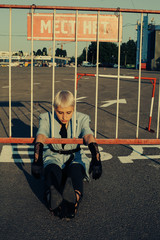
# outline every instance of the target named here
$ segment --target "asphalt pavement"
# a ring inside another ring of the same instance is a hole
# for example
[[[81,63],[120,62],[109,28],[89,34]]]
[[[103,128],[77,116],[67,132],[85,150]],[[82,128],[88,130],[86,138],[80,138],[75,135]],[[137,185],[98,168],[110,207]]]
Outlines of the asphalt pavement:
[[[157,145],[100,145],[100,149],[103,167],[103,173],[101,178],[95,181],[91,177],[90,182],[84,182],[84,197],[80,205],[78,213],[75,218],[69,221],[59,219],[51,215],[46,208],[43,201],[43,179],[39,180],[34,179],[31,175],[31,162],[33,158],[33,145],[11,144],[13,145],[0,144],[0,239],[9,240],[29,240],[49,240],[60,239],[69,240],[78,239],[88,240],[92,239],[117,240],[160,240],[160,189],[159,185],[160,181],[160,147]],[[30,68],[20,68],[12,68],[12,137],[30,137]],[[98,115],[97,138],[115,138],[116,130],[116,108],[117,80],[109,78],[99,78],[98,99]],[[138,80],[134,79],[122,79],[120,82],[120,101],[119,118],[118,137],[127,139],[136,138],[137,113]],[[38,117],[40,113],[51,110],[52,88],[52,68],[37,68],[34,68],[34,112],[33,119],[35,136],[38,126]],[[155,132],[149,132],[145,129],[148,125],[152,93],[152,83],[148,80],[142,80],[141,91],[139,137],[147,139],[156,138],[158,99],[158,83],[156,87],[151,128]],[[86,76],[78,81],[77,106],[77,110],[89,114],[91,118],[91,127],[94,132],[95,96],[95,77],[90,77]],[[8,137],[9,132],[8,119],[9,112],[8,107],[8,68],[0,67],[0,137]],[[56,68],[56,75],[55,92],[64,89],[74,92],[74,68],[69,68]],[[109,68],[100,68],[98,73],[108,75],[117,75],[117,69]],[[121,75],[128,76],[138,76],[138,70],[131,70],[121,69]],[[142,71],[142,76],[151,77],[156,77],[158,82],[159,72],[147,71]],[[78,68],[78,72],[85,73],[95,73],[96,68]],[[87,148],[83,147],[87,154]]]

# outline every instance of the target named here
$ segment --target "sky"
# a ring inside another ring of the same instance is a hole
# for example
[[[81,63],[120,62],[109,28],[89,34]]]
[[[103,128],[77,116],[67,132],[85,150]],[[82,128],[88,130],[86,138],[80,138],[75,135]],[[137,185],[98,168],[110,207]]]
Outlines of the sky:
[[[14,0],[16,1],[8,0],[0,0],[0,4],[28,5],[32,5],[33,4],[37,5],[50,6],[66,6],[89,7],[114,8],[118,8],[137,9],[160,10],[159,0],[114,0],[46,0],[48,1],[40,0],[33,0],[35,1],[27,0]],[[29,10],[20,10],[12,9],[12,51],[16,51],[31,52],[31,42],[27,40],[27,13],[29,13]],[[136,28],[136,24],[139,19],[140,22],[140,14],[136,13],[124,13],[123,16],[123,42],[127,42],[130,38],[136,41],[137,37]],[[0,51],[9,51],[9,40],[8,36],[9,32],[9,9],[0,9]],[[40,48],[46,47],[48,50],[52,48],[52,41],[34,41],[34,50],[36,51]],[[66,42],[62,47],[67,50],[67,55],[70,57],[75,55],[75,43]],[[156,25],[160,25],[160,15],[153,15],[149,14],[149,21],[153,20]],[[90,43],[82,42],[78,42],[78,57],[82,52],[82,50]],[[61,46],[61,42],[56,42],[56,48]],[[41,12],[40,10],[36,10],[36,13]]]

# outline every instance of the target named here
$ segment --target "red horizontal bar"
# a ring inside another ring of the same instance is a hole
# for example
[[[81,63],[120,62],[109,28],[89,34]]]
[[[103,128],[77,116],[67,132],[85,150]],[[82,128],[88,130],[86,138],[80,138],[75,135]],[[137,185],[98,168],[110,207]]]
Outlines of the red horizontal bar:
[[[100,11],[117,12],[121,12],[138,13],[147,13],[156,14],[160,14],[160,11],[158,10],[153,10],[137,9],[133,9],[109,8],[102,8],[84,7],[80,7],[62,6],[39,6],[34,4],[32,5],[16,5],[0,4],[0,8],[6,8],[23,9],[36,9],[53,10],[53,9],[60,10],[73,10],[90,11]]]
[[[97,74],[93,74],[81,73],[77,73],[78,76],[91,76],[95,77],[96,75]]]
[[[159,145],[160,143],[160,139],[96,139],[96,142],[99,144],[115,144],[119,145],[123,144],[128,145]],[[7,144],[33,144],[35,139],[33,138],[16,138],[10,137],[12,138],[0,138],[0,143]],[[50,144],[48,143],[55,144],[83,144],[83,139],[78,139],[74,138],[72,139],[68,139],[48,138],[45,142],[45,144]]]
[[[152,80],[156,81],[157,79],[156,78],[146,77],[141,77],[142,80]],[[135,79],[139,79],[139,77],[135,77]]]

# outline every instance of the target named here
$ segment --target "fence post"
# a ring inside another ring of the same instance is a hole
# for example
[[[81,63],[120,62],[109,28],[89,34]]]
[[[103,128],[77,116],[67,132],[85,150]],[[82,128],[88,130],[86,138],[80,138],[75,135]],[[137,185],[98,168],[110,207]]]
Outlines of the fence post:
[[[158,140],[159,136],[159,125],[160,111],[160,77],[159,79],[159,90],[158,103],[158,110],[157,123],[157,132],[156,137]]]
[[[119,96],[120,80],[120,60],[121,48],[120,44],[121,32],[121,11],[119,15],[118,28],[118,41],[119,39],[118,43],[119,41],[118,48],[118,71],[117,86],[117,105],[116,120],[116,140],[118,137],[118,128],[119,112]]]
[[[34,9],[32,7],[31,16],[31,20],[32,18],[31,23],[31,120],[30,133],[32,139],[33,135],[33,13]]]
[[[75,24],[76,24],[75,28],[76,26],[75,30],[76,28],[75,35],[75,75],[74,79],[75,77],[74,81],[75,79],[74,88],[75,104],[74,109],[74,123],[73,136],[75,139],[76,135],[76,107],[77,91],[77,50],[78,38],[77,40],[78,34],[78,10],[76,10],[76,20]]]
[[[53,60],[52,73],[52,122],[51,124],[52,128],[52,132],[51,134],[53,139],[54,135],[54,105],[53,107],[54,101],[55,85],[55,21],[56,13],[56,9],[54,9],[53,20],[53,49],[52,56]]]
[[[141,13],[141,25],[140,40],[140,52],[139,57],[140,55],[139,60],[140,58],[139,65],[139,77],[138,92],[138,103],[137,118],[137,127],[136,134],[136,138],[138,138],[139,132],[139,124],[140,108],[140,103],[141,87],[141,66],[142,50],[142,36],[143,30],[142,32],[143,28],[143,13]]]
[[[98,101],[98,85],[99,75],[98,77],[99,69],[99,25],[100,11],[98,11],[97,16],[97,53],[96,68],[96,89],[95,104],[95,139],[97,136],[97,117]]]
[[[12,31],[12,10],[10,7],[9,11],[10,9],[10,14],[9,29],[9,137],[13,136],[12,135],[11,122],[11,64],[12,60],[11,58],[12,54],[11,49],[12,35],[11,37]]]

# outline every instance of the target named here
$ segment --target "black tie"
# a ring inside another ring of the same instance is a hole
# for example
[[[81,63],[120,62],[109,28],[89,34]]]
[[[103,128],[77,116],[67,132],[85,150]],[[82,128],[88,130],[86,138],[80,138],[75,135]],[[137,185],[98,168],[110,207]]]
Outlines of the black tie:
[[[62,124],[62,126],[60,132],[61,138],[67,138],[67,133],[66,124]],[[65,144],[62,144],[62,148],[64,149]]]

